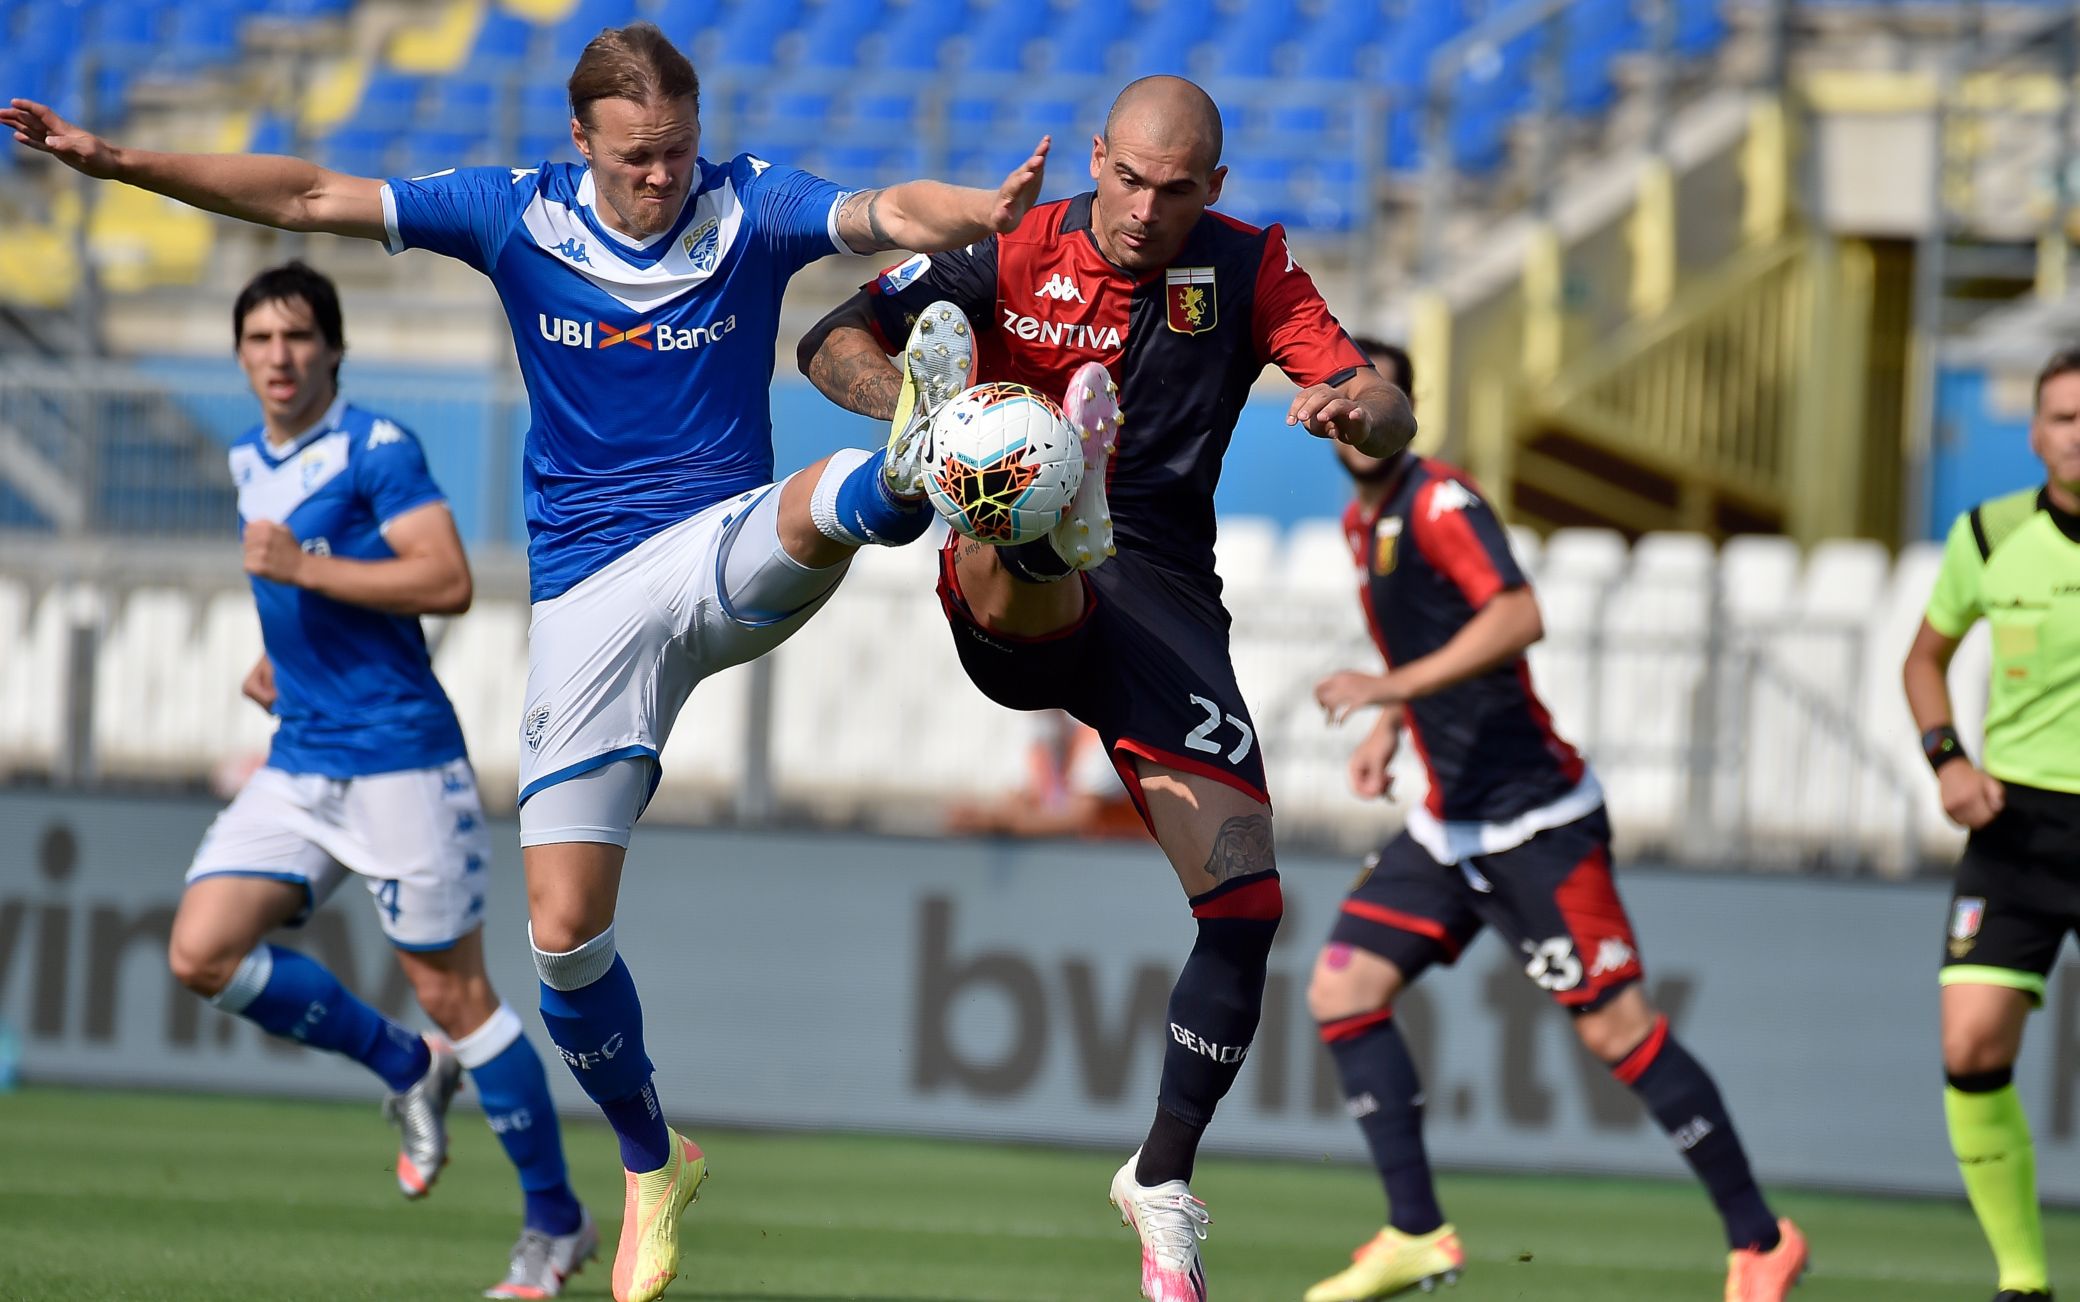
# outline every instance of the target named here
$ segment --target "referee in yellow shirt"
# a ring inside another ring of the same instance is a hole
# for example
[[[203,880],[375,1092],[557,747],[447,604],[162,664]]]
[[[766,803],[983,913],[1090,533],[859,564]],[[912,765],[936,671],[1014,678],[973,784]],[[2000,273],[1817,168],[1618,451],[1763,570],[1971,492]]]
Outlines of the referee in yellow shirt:
[[[2055,354],[2038,375],[2030,446],[2048,470],[2045,485],[1983,502],[1956,521],[1949,534],[1939,579],[1903,671],[1906,695],[1949,817],[1971,830],[1958,868],[1940,977],[1946,1112],[1950,1137],[1971,1202],[1999,1266],[1997,1302],[2047,1302],[2052,1296],[2035,1184],[2035,1162],[2029,1129],[2012,1081],[2027,1013],[2039,1003],[2068,930],[2080,929],[2080,348]],[[1983,756],[1976,765],[1954,730],[1945,671],[1962,636],[1982,617],[1991,626],[1994,654]]]

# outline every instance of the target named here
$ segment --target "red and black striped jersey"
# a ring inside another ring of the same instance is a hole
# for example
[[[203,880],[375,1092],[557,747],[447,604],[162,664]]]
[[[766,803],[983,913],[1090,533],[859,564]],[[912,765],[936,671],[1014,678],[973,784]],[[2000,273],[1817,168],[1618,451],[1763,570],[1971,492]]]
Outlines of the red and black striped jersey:
[[[1281,226],[1259,229],[1207,210],[1170,266],[1136,277],[1102,255],[1091,229],[1092,192],[1032,208],[1016,230],[955,251],[912,257],[864,287],[881,344],[895,352],[917,313],[934,300],[950,299],[976,326],[977,380],[1015,381],[1060,398],[1074,369],[1090,360],[1103,362],[1119,382],[1125,419],[1107,485],[1117,541],[1219,594],[1213,574],[1214,493],[1223,456],[1251,386],[1266,365],[1276,365],[1297,384],[1340,383],[1369,364],[1328,310],[1310,277],[1292,258]]]
[[[1390,667],[1409,663],[1442,648],[1498,593],[1528,585],[1494,512],[1466,475],[1445,463],[1411,455],[1397,485],[1377,509],[1368,511],[1354,501],[1344,513],[1345,533],[1362,576],[1360,594],[1372,636]],[[1502,822],[1553,803],[1573,790],[1583,777],[1584,763],[1571,745],[1557,735],[1532,683],[1528,662],[1521,656],[1475,677],[1406,704],[1406,727],[1429,776],[1428,811],[1443,822]]]

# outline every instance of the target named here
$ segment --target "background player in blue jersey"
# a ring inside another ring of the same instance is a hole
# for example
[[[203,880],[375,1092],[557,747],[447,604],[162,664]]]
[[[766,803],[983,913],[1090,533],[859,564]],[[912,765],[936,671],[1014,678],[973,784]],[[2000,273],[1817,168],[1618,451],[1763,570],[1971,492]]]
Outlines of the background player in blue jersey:
[[[244,288],[233,311],[236,353],[265,417],[230,449],[248,574],[259,610],[265,653],[245,682],[246,694],[280,718],[268,760],[209,829],[190,869],[168,946],[171,971],[188,988],[270,1032],[361,1061],[389,1086],[384,1109],[403,1132],[396,1177],[407,1198],[424,1196],[446,1162],[445,1112],[466,1068],[477,1086],[487,1118],[517,1169],[525,1198],[525,1225],[505,1278],[488,1297],[554,1297],[567,1277],[597,1252],[598,1231],[569,1188],[548,1081],[517,1013],[499,1000],[486,975],[481,931],[488,846],[473,774],[456,717],[434,674],[417,616],[464,612],[473,595],[469,567],[451,516],[411,432],[345,402],[336,382],[344,347],[339,301],[331,281],[298,262],[264,272]],[[382,1017],[309,955],[264,941],[275,927],[299,924],[352,873],[360,875],[422,1007],[453,1043],[428,1040]]]
[[[566,1062],[617,1132],[628,1180],[614,1291],[625,1302],[658,1297],[678,1269],[678,1217],[707,1172],[699,1147],[667,1130],[653,1086],[634,983],[614,944],[615,904],[629,833],[659,779],[658,754],[687,695],[703,677],[774,648],[827,599],[859,545],[913,541],[930,521],[920,498],[898,498],[883,479],[883,454],[839,453],[774,486],[768,397],[782,291],[792,273],[831,252],[957,248],[1016,225],[1038,195],[1047,141],[994,192],[923,181],[860,192],[746,154],[718,164],[699,157],[698,81],[691,63],[651,24],[604,30],[584,50],[568,82],[573,143],[587,165],[469,168],[386,182],[346,176],[288,157],[161,154],[112,146],[26,99],[0,110],[16,141],[95,177],[118,179],[210,210],[285,229],[329,232],[455,256],[491,278],[509,317],[532,408],[524,468],[533,602],[529,680],[521,730],[521,826],[544,1019]],[[946,355],[929,340],[906,352],[911,387],[942,401],[952,378],[932,365]]]
[[[1349,761],[1350,785],[1364,799],[1388,795],[1388,768],[1405,727],[1429,773],[1429,794],[1353,889],[1316,964],[1308,1000],[1385,1185],[1391,1222],[1341,1271],[1306,1292],[1306,1302],[1352,1302],[1389,1296],[1456,1276],[1466,1257],[1439,1205],[1422,1143],[1422,1083],[1391,1014],[1397,994],[1433,964],[1449,964],[1487,927],[1520,952],[1525,974],[1569,1012],[1582,1044],[1634,1092],[1683,1153],[1721,1213],[1730,1249],[1725,1302],[1780,1302],[1805,1267],[1807,1246],[1796,1226],[1773,1215],[1759,1191],[1718,1088],[1644,996],[1636,941],[1613,878],[1602,792],[1585,761],[1552,729],[1523,655],[1544,634],[1538,604],[1492,511],[1463,474],[1412,452],[1381,460],[1340,445],[1336,452],[1354,483],[1344,526],[1361,573],[1361,602],[1387,672],[1341,671],[1320,683],[1315,694],[1334,722],[1373,706],[1380,712]],[[1402,350],[1363,340],[1367,354],[1409,392],[1414,378]]]

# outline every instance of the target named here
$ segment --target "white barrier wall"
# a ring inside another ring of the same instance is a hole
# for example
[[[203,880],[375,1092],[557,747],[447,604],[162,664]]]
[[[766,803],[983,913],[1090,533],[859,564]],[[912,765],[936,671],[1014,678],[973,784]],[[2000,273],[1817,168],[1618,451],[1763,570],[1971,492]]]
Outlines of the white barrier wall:
[[[658,828],[638,831],[624,890],[619,939],[646,999],[650,1046],[670,1114],[681,1123],[886,1130],[1127,1148],[1139,1141],[1154,1101],[1167,987],[1193,932],[1169,872],[1152,847],[981,843]],[[1942,886],[1638,871],[1623,874],[1655,994],[1719,1080],[1766,1180],[1953,1194],[1958,1180],[1943,1135],[1933,981],[1946,915]],[[188,856],[214,810],[204,803],[0,793],[0,1011],[22,1035],[29,1079],[376,1098],[361,1069],[266,1038],[175,988],[163,968],[163,942]],[[1403,1005],[1403,1023],[1427,1072],[1434,1154],[1446,1166],[1677,1173],[1679,1160],[1625,1092],[1608,1080],[1495,940],[1482,939],[1456,968],[1434,972]],[[1355,1160],[1362,1152],[1304,1011],[1305,977],[1354,866],[1311,858],[1285,864],[1289,913],[1255,1050],[1209,1138],[1218,1149]],[[2034,1021],[2019,1077],[2039,1142],[2039,1176],[2048,1197],[2080,1201],[2080,965],[2055,972],[2048,1009]],[[415,1016],[362,893],[349,886],[299,939],[386,1010]],[[538,1037],[515,835],[500,823],[490,905],[492,975]],[[550,1067],[563,1105],[585,1106],[567,1072]]]

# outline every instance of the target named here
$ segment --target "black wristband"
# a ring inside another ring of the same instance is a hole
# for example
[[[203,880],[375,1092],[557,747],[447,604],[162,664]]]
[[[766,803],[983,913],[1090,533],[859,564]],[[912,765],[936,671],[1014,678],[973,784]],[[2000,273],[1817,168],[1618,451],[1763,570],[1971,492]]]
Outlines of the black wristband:
[[[1922,749],[1932,770],[1939,770],[1947,763],[1958,759],[1970,760],[1954,727],[1945,723],[1929,730],[1921,736]]]

